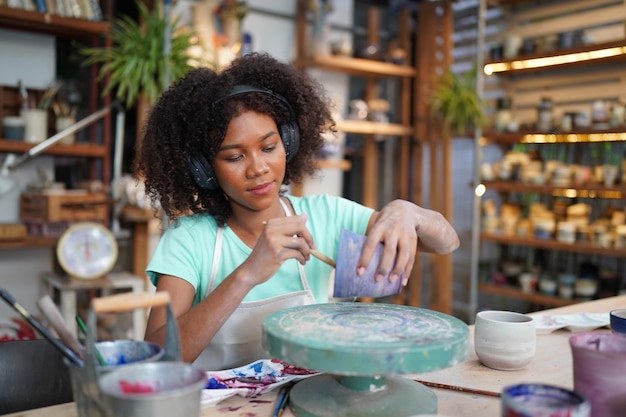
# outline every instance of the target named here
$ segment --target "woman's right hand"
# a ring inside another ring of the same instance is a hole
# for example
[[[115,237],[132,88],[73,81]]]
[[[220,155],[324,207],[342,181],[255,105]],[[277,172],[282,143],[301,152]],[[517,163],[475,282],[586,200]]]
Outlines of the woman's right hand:
[[[257,285],[269,280],[286,260],[295,259],[303,265],[310,259],[310,249],[315,247],[312,236],[306,227],[307,215],[303,212],[301,215],[276,218],[267,221],[250,255],[238,269],[245,269],[248,273],[242,275],[248,278],[250,285]]]

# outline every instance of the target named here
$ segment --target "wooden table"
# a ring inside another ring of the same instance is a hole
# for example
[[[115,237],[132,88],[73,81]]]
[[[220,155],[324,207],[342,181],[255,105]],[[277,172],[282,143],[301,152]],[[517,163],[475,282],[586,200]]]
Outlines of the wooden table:
[[[512,384],[526,382],[537,382],[560,386],[573,389],[572,360],[568,339],[573,334],[566,330],[558,330],[552,333],[537,336],[537,345],[536,356],[527,368],[519,371],[499,371],[488,368],[480,364],[473,350],[473,326],[470,326],[470,352],[467,359],[462,363],[453,367],[424,374],[407,375],[407,377],[431,383],[450,385],[476,390],[490,391],[498,394],[503,387]],[[438,398],[438,411],[440,415],[454,417],[500,417],[500,400],[496,397],[463,392],[446,389],[433,388]],[[261,417],[271,417],[277,393],[269,393],[252,399],[245,399],[239,396],[232,397],[213,407],[200,410],[202,417],[254,416]],[[607,313],[613,309],[626,307],[626,295],[623,295],[556,308],[535,313],[564,314],[585,312],[598,313]],[[74,402],[60,405],[7,415],[15,417],[77,417],[77,411]],[[286,417],[295,417],[288,408],[282,416]],[[606,328],[598,331],[610,331]]]

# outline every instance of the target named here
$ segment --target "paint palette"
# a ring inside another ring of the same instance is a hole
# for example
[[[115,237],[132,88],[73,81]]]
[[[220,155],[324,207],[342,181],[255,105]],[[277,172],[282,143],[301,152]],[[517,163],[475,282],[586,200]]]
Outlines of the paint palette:
[[[454,317],[426,309],[379,303],[328,303],[291,308],[271,314],[263,321],[263,343],[270,355],[300,367],[326,372],[300,382],[290,392],[291,405],[297,415],[328,417],[355,415],[364,417],[385,415],[391,417],[437,412],[436,396],[430,389],[412,380],[393,375],[427,372],[455,365],[465,359],[469,346],[469,327]]]
[[[260,394],[272,391],[280,386],[293,381],[297,381],[318,374],[318,372],[303,368],[296,367],[276,359],[272,360],[266,359],[257,361],[241,367],[227,370],[207,372],[208,382],[202,393],[201,402],[201,407],[205,408],[213,406],[226,399],[235,395],[239,395],[247,398]]]
[[[535,322],[535,326],[537,334],[548,334],[559,329],[565,329],[574,332],[590,331],[599,328],[609,326],[610,322],[610,317],[608,313],[576,313],[574,314],[556,315],[540,314],[532,316]]]

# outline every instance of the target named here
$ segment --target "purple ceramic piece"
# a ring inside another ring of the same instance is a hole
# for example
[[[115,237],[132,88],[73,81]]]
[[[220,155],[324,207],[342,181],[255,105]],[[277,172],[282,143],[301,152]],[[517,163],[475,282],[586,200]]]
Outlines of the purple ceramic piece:
[[[591,401],[592,406],[591,417],[623,417],[626,409],[626,336],[617,333],[587,332],[574,335],[569,338],[573,361],[574,389]]]
[[[356,274],[358,260],[359,260],[366,237],[347,230],[341,230],[340,235],[336,265],[334,291],[333,296],[337,298],[360,297],[382,297],[397,294],[401,291],[402,275],[394,282],[390,282],[389,278],[389,274],[379,281],[375,279],[376,272],[382,256],[383,248],[383,243],[378,244],[368,267],[362,277]]]

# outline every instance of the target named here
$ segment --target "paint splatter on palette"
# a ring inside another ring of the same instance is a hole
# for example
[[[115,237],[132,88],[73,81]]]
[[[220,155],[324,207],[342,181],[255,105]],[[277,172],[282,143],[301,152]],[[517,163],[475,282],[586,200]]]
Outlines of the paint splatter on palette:
[[[271,355],[298,366],[341,375],[363,376],[420,373],[451,366],[464,360],[469,349],[469,328],[465,323],[451,316],[431,310],[405,306],[380,303],[328,303],[291,308],[271,314],[263,321],[264,345]]]
[[[207,372],[208,382],[202,393],[201,404],[202,408],[213,406],[227,398],[236,395],[250,397],[272,391],[284,384],[306,378],[319,373],[309,369],[297,367],[276,359],[266,359],[257,361],[244,366],[228,370]]]

